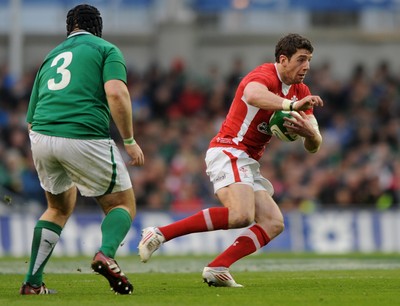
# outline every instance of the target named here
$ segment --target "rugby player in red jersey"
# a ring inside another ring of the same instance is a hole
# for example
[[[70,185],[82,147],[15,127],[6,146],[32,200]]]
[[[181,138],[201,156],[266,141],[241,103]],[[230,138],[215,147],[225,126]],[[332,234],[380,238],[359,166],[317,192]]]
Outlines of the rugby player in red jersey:
[[[254,69],[241,80],[228,113],[218,134],[212,139],[206,155],[207,172],[214,187],[215,194],[223,206],[205,209],[193,215],[165,226],[149,227],[142,230],[142,238],[138,247],[141,260],[147,262],[160,245],[174,238],[192,233],[239,228],[245,228],[232,244],[204,268],[202,276],[205,282],[211,286],[232,287],[243,287],[233,279],[228,268],[235,262],[265,246],[284,230],[284,221],[282,213],[272,196],[274,191],[272,184],[261,175],[259,160],[271,138],[268,128],[269,117],[277,110],[292,111],[293,119],[285,119],[288,132],[301,136],[305,150],[311,153],[317,152],[322,142],[322,138],[313,111],[314,106],[322,106],[323,102],[319,96],[311,95],[310,90],[303,82],[309,69],[314,47],[309,40],[297,34],[289,34],[278,41],[275,51],[275,63],[265,63]]]

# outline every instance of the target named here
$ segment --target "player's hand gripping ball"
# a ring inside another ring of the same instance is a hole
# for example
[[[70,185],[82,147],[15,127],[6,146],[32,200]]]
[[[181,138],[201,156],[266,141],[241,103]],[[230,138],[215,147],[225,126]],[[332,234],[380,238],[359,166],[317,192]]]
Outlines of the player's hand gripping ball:
[[[271,117],[269,123],[269,129],[272,135],[283,141],[289,142],[297,140],[300,136],[296,134],[292,134],[288,133],[287,129],[284,125],[283,127],[284,121],[285,123],[284,117],[292,118],[294,117],[290,115],[290,111],[286,111],[278,110],[280,111],[275,111]]]

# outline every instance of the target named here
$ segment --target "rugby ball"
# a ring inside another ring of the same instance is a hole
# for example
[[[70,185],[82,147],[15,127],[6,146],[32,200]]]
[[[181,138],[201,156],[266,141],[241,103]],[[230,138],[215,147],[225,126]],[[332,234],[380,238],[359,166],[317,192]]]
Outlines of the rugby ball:
[[[297,140],[300,136],[296,134],[291,134],[287,133],[287,130],[285,126],[283,126],[284,122],[285,122],[284,117],[292,118],[291,114],[290,116],[290,111],[286,111],[278,110],[280,111],[275,111],[270,118],[269,123],[269,127],[270,133],[279,139],[283,141],[289,142]]]

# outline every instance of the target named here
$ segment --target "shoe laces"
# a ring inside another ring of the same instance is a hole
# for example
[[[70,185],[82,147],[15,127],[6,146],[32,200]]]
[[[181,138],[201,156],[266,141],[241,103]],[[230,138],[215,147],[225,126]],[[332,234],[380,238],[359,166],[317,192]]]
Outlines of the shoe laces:
[[[155,231],[152,231],[148,232],[144,239],[147,240],[145,244],[149,250],[153,249],[156,250],[162,243],[161,238],[161,234],[157,233],[156,229]]]
[[[155,235],[154,233],[153,237],[151,237],[148,243],[148,247],[151,248],[158,248],[160,246],[161,242],[158,238],[156,233]]]

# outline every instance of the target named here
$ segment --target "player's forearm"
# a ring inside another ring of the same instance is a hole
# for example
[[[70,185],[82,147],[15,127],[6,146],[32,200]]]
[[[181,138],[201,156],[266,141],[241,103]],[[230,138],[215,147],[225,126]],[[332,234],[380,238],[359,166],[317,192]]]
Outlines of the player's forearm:
[[[110,107],[111,114],[115,124],[120,134],[123,139],[127,139],[133,137],[133,132],[132,111],[130,101],[127,104],[126,98],[124,102],[116,98]]]
[[[243,94],[245,100],[248,104],[262,109],[273,110],[283,110],[282,106],[283,98],[269,91],[267,87],[257,82],[250,82],[245,88]]]
[[[106,83],[106,90],[107,98],[112,118],[120,134],[123,139],[128,139],[134,136],[133,133],[132,110],[130,96],[125,84],[122,81],[121,83],[110,81]]]

